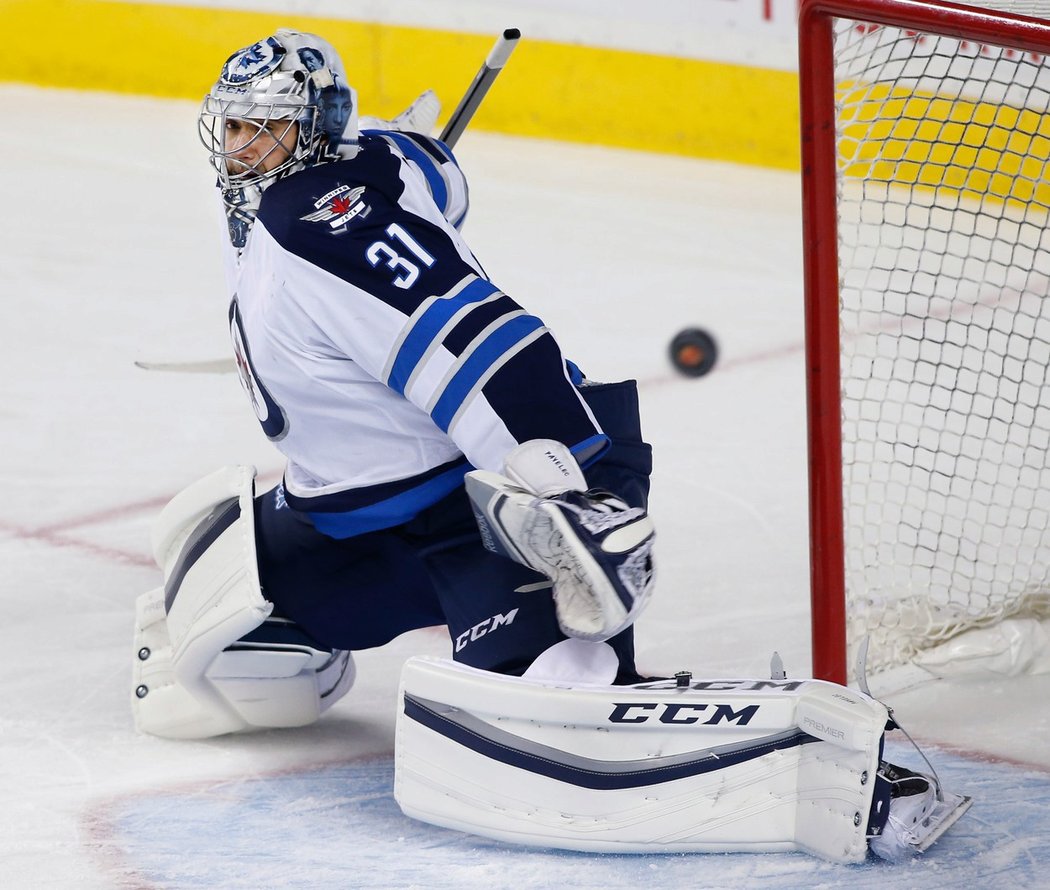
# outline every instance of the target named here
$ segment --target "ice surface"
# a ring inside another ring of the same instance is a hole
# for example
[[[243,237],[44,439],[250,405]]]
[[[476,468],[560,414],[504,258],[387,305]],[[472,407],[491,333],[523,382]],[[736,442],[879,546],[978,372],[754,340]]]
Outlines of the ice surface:
[[[1049,861],[1043,821],[1049,800],[1050,677],[928,686],[889,701],[912,732],[931,745],[947,786],[976,798],[974,809],[919,863],[840,869],[804,856],[602,857],[522,851],[413,823],[401,816],[390,796],[390,758],[398,667],[410,653],[448,654],[441,631],[419,631],[359,657],[359,685],[317,726],[202,742],[170,742],[134,734],[129,705],[133,599],[160,580],[148,554],[149,520],[173,492],[226,462],[255,463],[271,482],[282,466],[233,377],[140,371],[134,360],[206,360],[229,354],[210,175],[196,141],[193,104],[9,87],[0,90],[18,125],[0,166],[3,346],[0,350],[3,506],[0,510],[3,628],[0,656],[0,885],[13,888],[216,887],[657,887],[938,886],[1038,885]],[[689,668],[698,676],[763,676],[776,649],[793,677],[809,671],[799,188],[797,176],[734,166],[468,133],[456,152],[472,179],[473,207],[465,234],[493,279],[553,327],[567,353],[595,379],[635,376],[641,381],[645,432],[657,451],[652,510],[659,527],[659,593],[638,628],[639,664],[650,672]],[[679,328],[700,325],[714,333],[721,346],[720,364],[708,378],[686,380],[670,371],[666,347]]]
[[[216,875],[223,875],[229,887],[324,886],[443,888],[657,887],[672,888],[840,886],[845,881],[858,890],[881,890],[885,887],[948,887],[954,877],[971,875],[995,882],[1005,875],[1022,886],[1039,886],[1050,851],[1050,838],[1030,829],[1050,802],[1050,777],[1000,764],[988,765],[976,776],[969,760],[937,751],[941,777],[949,786],[962,786],[986,800],[997,801],[1007,795],[1024,796],[1024,805],[1005,808],[1000,802],[969,813],[946,834],[929,854],[901,864],[874,862],[862,867],[845,867],[817,861],[804,854],[758,855],[607,855],[524,849],[406,820],[392,798],[393,766],[389,758],[361,760],[297,773],[215,783],[188,791],[181,789],[122,801],[104,814],[111,841],[150,887],[211,888]],[[158,819],[169,826],[161,835],[150,828]],[[272,836],[279,826],[281,841],[276,850]]]

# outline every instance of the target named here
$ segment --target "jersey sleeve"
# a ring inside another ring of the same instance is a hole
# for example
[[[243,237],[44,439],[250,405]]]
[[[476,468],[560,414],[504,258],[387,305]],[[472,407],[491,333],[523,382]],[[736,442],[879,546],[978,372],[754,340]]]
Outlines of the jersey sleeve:
[[[281,205],[264,203],[258,218],[294,261],[295,293],[319,334],[338,351],[430,417],[476,467],[501,471],[505,455],[522,441],[545,437],[566,443],[584,466],[604,451],[609,442],[569,376],[561,349],[544,323],[489,281],[433,195],[434,182],[391,152],[396,169],[356,171],[352,181],[342,182],[336,177],[318,184],[310,193],[350,195],[365,182],[352,207],[344,200],[336,207],[342,216],[354,214],[345,226],[333,229],[329,218],[318,219],[317,198],[306,204],[301,189],[281,191]]]
[[[405,159],[421,176],[433,201],[446,220],[457,230],[463,226],[469,207],[469,189],[466,178],[450,149],[440,140],[417,133],[388,131],[377,135],[395,146]]]

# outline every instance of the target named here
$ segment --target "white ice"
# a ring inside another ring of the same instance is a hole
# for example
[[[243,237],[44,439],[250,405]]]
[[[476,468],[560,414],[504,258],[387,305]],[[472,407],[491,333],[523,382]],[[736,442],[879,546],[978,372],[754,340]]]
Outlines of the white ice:
[[[1038,883],[1050,858],[1043,836],[1050,782],[1050,677],[935,684],[891,699],[902,722],[941,759],[954,787],[979,799],[970,816],[923,860],[900,867],[835,868],[804,856],[596,857],[522,851],[411,823],[390,798],[390,759],[398,667],[411,653],[448,654],[441,630],[419,631],[359,657],[360,683],[321,723],[305,729],[180,744],[135,734],[129,708],[133,602],[160,579],[148,555],[149,519],[175,491],[224,463],[255,463],[266,481],[278,478],[282,461],[260,432],[235,376],[147,372],[135,360],[196,360],[229,354],[210,174],[195,134],[195,107],[189,103],[4,87],[8,137],[0,171],[3,346],[0,350],[0,421],[3,431],[0,611],[0,886],[15,888],[298,886],[384,887],[703,886],[989,886]],[[775,649],[793,677],[810,671],[799,188],[797,175],[683,159],[468,133],[457,152],[472,181],[473,206],[465,234],[494,280],[553,327],[567,353],[595,380],[634,376],[641,381],[644,430],[657,452],[652,507],[659,531],[659,594],[638,627],[639,666],[653,672],[687,668],[706,676],[765,676]],[[722,353],[716,372],[697,381],[671,371],[666,346],[676,330],[697,324],[716,334]]]

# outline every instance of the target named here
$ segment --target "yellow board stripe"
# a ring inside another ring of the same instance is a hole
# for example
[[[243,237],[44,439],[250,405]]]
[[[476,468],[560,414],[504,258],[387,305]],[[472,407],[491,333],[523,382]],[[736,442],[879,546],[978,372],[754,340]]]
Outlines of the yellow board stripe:
[[[988,102],[977,102],[881,85],[842,84],[837,98],[843,103],[843,120],[839,146],[840,168],[846,176],[936,190],[939,194],[994,199],[1022,207],[1034,204],[1050,209],[1050,115]]]
[[[0,81],[199,100],[230,52],[283,26],[321,33],[340,49],[367,114],[391,117],[426,87],[434,88],[449,113],[463,93],[493,43],[494,36],[292,15],[92,0],[0,0],[0,14],[9,32],[20,36],[0,53]],[[798,170],[798,75],[790,72],[529,39],[527,34],[471,125],[484,130],[661,152]],[[847,114],[840,143],[840,165],[845,174],[1050,208],[1050,116],[983,102],[972,102],[880,86],[844,85],[839,93]]]
[[[98,90],[197,100],[205,93],[229,53],[284,26],[322,34],[340,50],[366,114],[390,117],[425,88],[434,88],[449,113],[459,100],[492,45],[495,35],[480,35],[292,15],[92,0],[0,0],[0,20],[18,39],[0,54],[0,80],[53,87]],[[790,72],[529,39],[527,33],[474,120],[478,129],[795,169],[799,167],[797,75]]]

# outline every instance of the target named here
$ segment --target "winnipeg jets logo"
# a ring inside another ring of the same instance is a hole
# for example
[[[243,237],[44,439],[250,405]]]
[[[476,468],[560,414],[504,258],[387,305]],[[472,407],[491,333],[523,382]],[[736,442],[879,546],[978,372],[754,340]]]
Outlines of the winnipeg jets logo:
[[[358,217],[365,218],[371,209],[361,198],[365,190],[364,186],[351,187],[346,185],[341,185],[314,201],[315,211],[299,218],[308,222],[326,223],[333,231],[345,228],[349,222]]]
[[[274,38],[270,37],[236,53],[229,58],[223,67],[222,78],[225,82],[232,84],[240,84],[270,72],[278,67],[285,53],[284,49]]]

